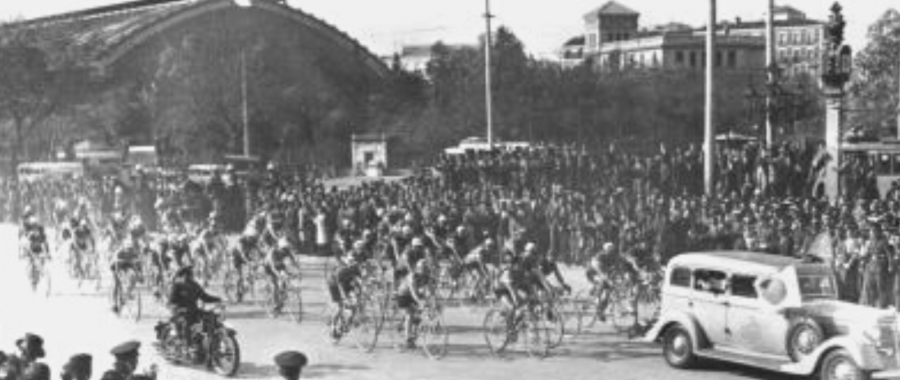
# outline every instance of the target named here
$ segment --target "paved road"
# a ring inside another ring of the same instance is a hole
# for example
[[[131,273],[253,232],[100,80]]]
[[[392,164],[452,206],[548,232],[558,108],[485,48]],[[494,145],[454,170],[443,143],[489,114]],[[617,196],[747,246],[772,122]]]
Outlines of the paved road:
[[[365,380],[370,379],[454,379],[587,379],[604,378],[625,380],[630,379],[784,379],[781,375],[740,367],[711,363],[698,370],[682,371],[671,369],[663,362],[659,346],[629,342],[602,325],[588,334],[568,340],[547,359],[534,359],[517,350],[502,358],[491,357],[479,329],[484,309],[462,307],[449,310],[446,316],[451,329],[449,356],[440,361],[430,361],[418,352],[401,352],[387,346],[379,347],[372,355],[359,352],[348,344],[334,345],[328,342],[319,316],[325,297],[322,287],[322,264],[314,258],[305,261],[304,299],[307,305],[304,323],[268,319],[257,306],[231,306],[228,310],[229,323],[236,327],[242,350],[242,367],[237,377],[251,379],[276,379],[276,369],[271,363],[271,356],[284,349],[300,349],[309,355],[311,364],[304,374],[304,378]],[[144,318],[138,323],[119,319],[110,312],[107,300],[91,286],[81,286],[64,279],[64,271],[57,264],[53,271],[53,294],[48,298],[32,293],[26,282],[24,266],[16,257],[15,227],[0,227],[0,271],[0,350],[11,351],[15,340],[26,332],[35,332],[45,336],[48,362],[56,372],[69,356],[78,352],[94,354],[95,378],[112,364],[108,349],[126,339],[139,339],[148,347],[153,340],[152,328],[156,320],[164,317],[164,310],[156,304],[146,308]],[[143,349],[142,366],[159,363],[161,379],[214,379],[219,377],[196,369],[167,365],[150,349]]]

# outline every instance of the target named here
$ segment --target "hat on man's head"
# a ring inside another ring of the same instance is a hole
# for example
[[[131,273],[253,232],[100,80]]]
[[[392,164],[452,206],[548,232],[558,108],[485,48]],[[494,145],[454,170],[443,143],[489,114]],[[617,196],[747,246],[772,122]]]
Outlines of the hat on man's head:
[[[35,334],[30,333],[26,333],[24,337],[17,340],[15,345],[22,350],[27,351],[36,358],[43,358],[46,354],[44,348],[43,349],[44,342],[43,338]]]
[[[110,352],[112,354],[117,358],[123,358],[132,356],[136,356],[140,347],[140,341],[131,340],[120,344],[114,347]]]
[[[84,373],[92,369],[92,356],[88,354],[85,354],[77,354],[72,356],[69,360],[63,367],[63,373]]]
[[[295,351],[285,351],[278,354],[274,357],[274,361],[276,365],[282,368],[293,368],[297,369],[302,368],[306,366],[308,362],[307,356],[301,352]]]

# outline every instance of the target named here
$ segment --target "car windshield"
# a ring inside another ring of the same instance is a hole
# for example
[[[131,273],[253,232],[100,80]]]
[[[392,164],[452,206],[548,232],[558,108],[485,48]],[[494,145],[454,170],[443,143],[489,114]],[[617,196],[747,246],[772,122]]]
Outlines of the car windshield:
[[[824,298],[831,299],[836,299],[837,297],[836,286],[835,288],[833,277],[826,275],[800,275],[798,278],[801,295],[804,300],[820,299]]]

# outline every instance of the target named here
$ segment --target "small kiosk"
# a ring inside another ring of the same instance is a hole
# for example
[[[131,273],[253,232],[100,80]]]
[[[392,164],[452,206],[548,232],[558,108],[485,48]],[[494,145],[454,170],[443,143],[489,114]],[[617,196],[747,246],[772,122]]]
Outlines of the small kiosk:
[[[352,153],[351,161],[353,166],[352,169],[352,176],[380,177],[385,175],[389,164],[388,160],[389,138],[383,133],[381,134],[353,134],[351,147]]]

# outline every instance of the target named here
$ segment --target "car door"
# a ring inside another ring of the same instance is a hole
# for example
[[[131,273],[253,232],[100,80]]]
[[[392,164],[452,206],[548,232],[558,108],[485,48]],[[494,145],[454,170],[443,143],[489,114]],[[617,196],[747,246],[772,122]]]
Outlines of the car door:
[[[784,335],[787,328],[786,319],[772,307],[768,307],[760,296],[756,285],[759,280],[759,276],[752,274],[732,273],[729,286],[730,304],[728,311],[726,332],[729,339],[729,346],[735,349],[759,354],[780,355],[784,354]]]
[[[707,269],[699,268],[694,270],[693,293],[689,307],[707,338],[713,346],[728,345],[726,318],[729,304],[726,292],[727,286],[728,274],[724,271],[716,269]]]

